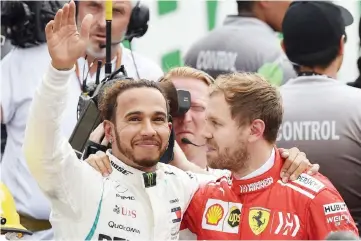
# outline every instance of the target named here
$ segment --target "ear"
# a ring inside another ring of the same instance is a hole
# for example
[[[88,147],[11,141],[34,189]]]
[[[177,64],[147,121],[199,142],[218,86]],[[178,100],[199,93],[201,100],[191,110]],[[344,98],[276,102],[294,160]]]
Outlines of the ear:
[[[265,0],[261,1],[257,1],[255,2],[259,4],[257,5],[261,8],[268,8],[269,6],[270,1],[268,0]]]
[[[344,55],[344,50],[346,39],[346,37],[347,36],[343,35],[340,40],[339,47],[340,45],[339,51],[339,55]]]
[[[168,126],[170,131],[172,130],[172,122],[168,122]]]
[[[105,120],[104,122],[103,120],[103,125],[105,134],[105,138],[110,142],[108,143],[113,143],[111,142],[115,141],[115,127],[113,123],[107,120]]]
[[[280,43],[281,47],[284,52],[286,52],[283,38]]]
[[[262,138],[265,130],[265,124],[262,120],[258,119],[257,119],[253,121],[250,126],[250,134],[249,139],[248,137],[249,142],[254,142]]]

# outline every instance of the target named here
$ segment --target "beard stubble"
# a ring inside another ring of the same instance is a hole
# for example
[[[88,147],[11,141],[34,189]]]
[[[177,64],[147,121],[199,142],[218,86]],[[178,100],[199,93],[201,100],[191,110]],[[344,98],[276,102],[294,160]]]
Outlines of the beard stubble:
[[[160,143],[159,152],[159,154],[157,158],[149,159],[136,159],[134,154],[134,150],[128,149],[130,148],[125,147],[125,145],[122,145],[121,139],[118,133],[119,132],[115,132],[115,136],[116,136],[115,140],[118,150],[127,158],[131,161],[140,166],[148,168],[155,166],[159,161],[162,156],[165,152],[167,147],[166,146],[162,148],[162,143]]]
[[[234,150],[232,152],[229,148],[225,148],[225,149],[226,150],[220,151],[218,146],[213,143],[212,142],[212,146],[216,148],[218,156],[216,157],[208,160],[208,166],[215,169],[222,169],[229,170],[233,172],[243,170],[248,167],[249,159],[250,159],[246,144],[242,141],[239,141],[238,147]]]

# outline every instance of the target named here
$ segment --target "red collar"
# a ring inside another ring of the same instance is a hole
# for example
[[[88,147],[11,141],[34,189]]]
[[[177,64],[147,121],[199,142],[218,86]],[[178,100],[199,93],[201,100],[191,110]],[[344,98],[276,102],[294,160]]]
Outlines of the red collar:
[[[261,191],[270,187],[279,180],[280,180],[280,174],[283,162],[283,161],[278,150],[279,149],[276,149],[275,158],[275,162],[272,168],[265,173],[259,176],[250,179],[244,180],[237,180],[232,178],[232,191],[235,193],[239,193],[240,195],[254,192]]]

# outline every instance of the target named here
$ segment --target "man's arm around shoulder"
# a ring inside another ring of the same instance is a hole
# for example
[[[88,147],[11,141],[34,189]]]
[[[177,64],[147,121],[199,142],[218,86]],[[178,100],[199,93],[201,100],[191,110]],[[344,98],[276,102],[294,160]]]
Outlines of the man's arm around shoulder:
[[[195,240],[199,239],[196,237],[201,233],[199,233],[202,229],[202,225],[203,207],[206,202],[205,202],[207,199],[205,195],[206,193],[205,189],[206,190],[207,188],[203,186],[198,189],[194,195],[190,203],[183,216],[180,231],[180,240]]]

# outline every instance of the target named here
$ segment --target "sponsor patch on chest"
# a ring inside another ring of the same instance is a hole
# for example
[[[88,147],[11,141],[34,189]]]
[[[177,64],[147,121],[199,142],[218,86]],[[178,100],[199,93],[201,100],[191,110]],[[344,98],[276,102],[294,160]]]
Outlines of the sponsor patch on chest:
[[[240,185],[240,192],[243,193],[251,192],[260,190],[265,188],[269,186],[273,183],[273,179],[274,178],[270,177],[253,183],[242,185]]]
[[[213,199],[208,199],[203,213],[202,220],[202,228],[208,230],[218,231],[228,233],[233,233],[237,234],[239,232],[239,228],[240,220],[242,212],[242,204],[240,203],[226,202],[221,200]]]

